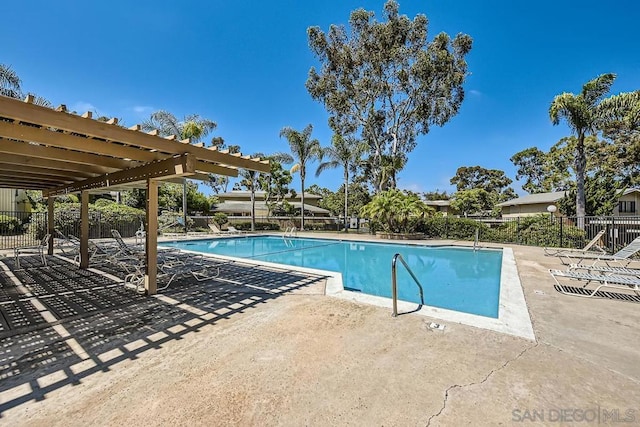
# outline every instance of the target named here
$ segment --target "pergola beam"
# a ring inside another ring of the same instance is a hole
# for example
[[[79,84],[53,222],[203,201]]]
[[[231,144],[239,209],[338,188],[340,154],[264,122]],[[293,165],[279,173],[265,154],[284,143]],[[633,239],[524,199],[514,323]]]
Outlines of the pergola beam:
[[[25,123],[34,123],[44,127],[50,127],[96,138],[117,142],[150,150],[155,150],[167,153],[176,153],[176,142],[171,140],[134,130],[127,129],[116,125],[98,121],[36,105],[6,97],[0,97],[0,116]],[[268,173],[270,169],[268,161],[249,159],[232,156],[202,147],[198,147],[190,144],[182,144],[181,151],[192,154],[199,160]]]
[[[32,166],[28,166],[24,164],[4,162],[4,155],[0,162],[0,170],[4,171],[23,172],[35,175],[42,175],[54,177],[85,178],[89,178],[96,175],[79,171],[74,171],[62,170],[55,168],[46,169],[42,168],[37,168]]]
[[[52,147],[66,149],[119,158],[126,158],[146,163],[166,157],[158,153],[127,146],[94,139],[88,139],[84,137],[53,131],[40,127],[22,125],[15,123],[0,121],[0,136],[7,138],[30,142],[34,142]]]
[[[75,163],[90,165],[99,165],[115,169],[123,169],[138,165],[140,163],[123,160],[118,158],[103,156],[94,154],[63,149],[9,140],[0,138],[0,153],[15,154],[19,154],[46,159],[60,160]]]
[[[17,164],[39,169],[48,170],[78,172],[80,175],[89,174],[90,177],[116,171],[119,169],[105,167],[101,166],[81,164],[69,162],[62,160],[54,160],[36,157],[29,157],[28,155],[18,154],[2,154],[1,158],[2,162]],[[0,142],[0,147],[2,147],[1,140]]]
[[[45,192],[47,196],[64,194],[90,190],[100,188],[108,188],[119,185],[151,179],[166,179],[174,177],[186,177],[195,174],[195,158],[189,154],[185,154],[180,156],[154,162],[141,166],[116,172],[85,180],[66,186],[56,188]]]

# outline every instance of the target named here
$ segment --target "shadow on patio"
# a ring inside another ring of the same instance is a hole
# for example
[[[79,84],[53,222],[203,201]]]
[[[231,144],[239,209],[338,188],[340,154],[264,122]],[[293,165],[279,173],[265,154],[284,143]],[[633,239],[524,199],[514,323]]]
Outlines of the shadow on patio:
[[[9,409],[33,400],[43,400],[49,392],[67,385],[81,383],[82,379],[97,372],[108,372],[113,365],[127,359],[135,360],[139,354],[152,349],[159,349],[168,341],[181,339],[184,335],[285,294],[311,292],[310,285],[322,286],[325,278],[283,269],[277,269],[234,262],[221,265],[219,277],[200,283],[192,279],[179,279],[159,295],[146,297],[124,288],[122,284],[94,270],[81,270],[74,264],[54,256],[48,256],[48,267],[43,267],[35,257],[21,257],[22,270],[15,270],[12,258],[0,258],[0,416]]]

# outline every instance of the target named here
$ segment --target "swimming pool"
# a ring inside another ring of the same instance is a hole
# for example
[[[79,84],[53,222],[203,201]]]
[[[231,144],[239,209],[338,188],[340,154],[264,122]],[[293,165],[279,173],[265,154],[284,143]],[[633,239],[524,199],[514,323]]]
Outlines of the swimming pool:
[[[341,272],[344,289],[370,295],[389,298],[391,294],[391,260],[394,254],[400,252],[424,288],[425,305],[497,319],[499,314],[502,255],[502,250],[488,249],[474,250],[467,248],[441,247],[303,238],[284,239],[279,236],[244,236],[240,237],[163,243],[163,245],[197,252],[250,259],[315,269]],[[398,269],[398,296],[400,300],[416,303],[420,302],[418,288],[401,265]]]

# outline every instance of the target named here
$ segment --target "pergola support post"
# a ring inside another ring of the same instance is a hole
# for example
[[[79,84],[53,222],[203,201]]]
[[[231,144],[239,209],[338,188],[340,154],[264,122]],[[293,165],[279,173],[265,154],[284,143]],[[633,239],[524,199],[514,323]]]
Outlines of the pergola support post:
[[[148,295],[153,295],[157,293],[157,246],[158,224],[158,181],[154,179],[147,179],[146,206],[146,233],[145,254],[146,260],[145,289]]]
[[[89,191],[81,191],[81,208],[80,213],[81,213],[80,242],[80,269],[87,269],[89,265],[89,253],[88,249],[89,231]]]
[[[49,239],[47,251],[49,255],[53,255],[54,245],[55,232],[54,211],[54,205],[55,197],[47,197],[47,233],[51,235],[51,238]]]

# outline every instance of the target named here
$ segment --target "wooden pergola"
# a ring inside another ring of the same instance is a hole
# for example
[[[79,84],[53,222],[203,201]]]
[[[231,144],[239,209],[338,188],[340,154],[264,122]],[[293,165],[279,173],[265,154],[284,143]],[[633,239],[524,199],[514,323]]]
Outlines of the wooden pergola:
[[[211,147],[205,147],[203,143],[192,144],[190,140],[180,140],[174,135],[166,137],[159,136],[157,131],[143,132],[138,124],[127,129],[119,126],[116,119],[105,121],[93,120],[91,112],[78,115],[67,112],[65,105],[53,109],[33,104],[33,97],[29,96],[24,101],[0,96],[0,187],[41,190],[48,199],[48,230],[54,234],[54,200],[56,196],[74,193],[81,193],[80,268],[87,268],[89,264],[88,253],[88,201],[90,192],[116,191],[133,188],[146,188],[146,265],[145,288],[150,295],[157,292],[158,181],[182,182],[183,178],[208,180],[209,174],[237,176],[239,168],[265,173],[269,172],[269,161]],[[51,240],[48,253],[53,254],[53,241]]]

